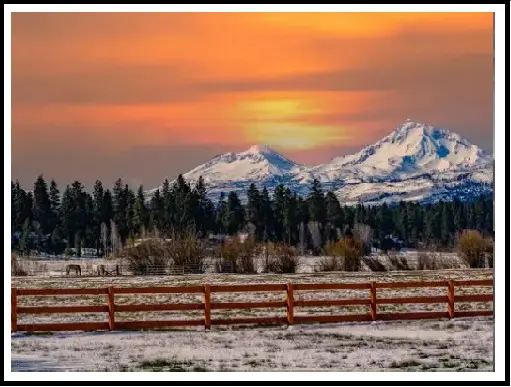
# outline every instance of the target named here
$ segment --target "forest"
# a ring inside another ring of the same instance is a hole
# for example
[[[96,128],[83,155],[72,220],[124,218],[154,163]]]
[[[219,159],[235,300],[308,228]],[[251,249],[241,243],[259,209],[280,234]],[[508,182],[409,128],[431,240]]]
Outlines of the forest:
[[[426,204],[403,202],[393,205],[363,206],[347,206],[339,202],[333,192],[324,192],[319,181],[313,180],[307,197],[302,197],[280,184],[273,192],[251,185],[246,193],[247,200],[243,203],[235,192],[222,195],[216,204],[207,198],[207,188],[202,177],[193,186],[180,175],[172,184],[167,178],[151,198],[146,198],[142,185],[135,191],[119,178],[111,189],[105,188],[99,179],[90,192],[83,185],[78,180],[60,189],[54,179],[48,184],[42,175],[35,180],[32,191],[23,190],[18,181],[11,182],[11,250],[20,254],[36,251],[59,255],[74,248],[79,257],[81,248],[94,248],[99,256],[115,253],[138,238],[169,238],[192,230],[199,239],[212,234],[236,235],[240,232],[248,232],[257,241],[283,242],[290,246],[298,246],[319,254],[327,243],[342,238],[345,232],[357,225],[363,225],[370,230],[374,247],[386,250],[398,239],[401,247],[437,249],[454,248],[458,233],[466,229],[478,230],[485,237],[493,237],[493,200],[491,196],[479,197],[470,202],[451,201]]]

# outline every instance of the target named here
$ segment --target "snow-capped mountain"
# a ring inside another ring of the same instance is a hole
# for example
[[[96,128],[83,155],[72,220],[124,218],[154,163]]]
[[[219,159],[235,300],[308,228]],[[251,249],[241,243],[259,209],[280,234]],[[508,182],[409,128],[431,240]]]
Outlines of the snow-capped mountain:
[[[456,197],[467,200],[477,195],[492,192],[493,176],[493,157],[457,134],[447,130],[408,120],[390,134],[374,144],[367,146],[356,154],[335,158],[326,164],[310,167],[297,164],[265,146],[256,145],[241,153],[228,153],[220,155],[184,174],[184,178],[193,183],[202,175],[206,183],[212,199],[216,199],[222,192],[238,191],[242,199],[250,183],[254,183],[261,188],[265,186],[271,191],[281,183],[302,195],[307,193],[311,182],[315,178],[321,181],[325,189],[334,190],[341,202],[348,205],[359,203],[374,204],[404,200],[412,200],[424,202],[443,200],[450,200]],[[150,190],[148,196],[156,190]]]

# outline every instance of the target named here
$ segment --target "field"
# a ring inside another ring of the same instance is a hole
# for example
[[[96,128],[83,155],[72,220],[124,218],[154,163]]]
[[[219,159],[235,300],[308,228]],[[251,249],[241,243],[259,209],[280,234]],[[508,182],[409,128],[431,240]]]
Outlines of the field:
[[[232,327],[214,326],[212,331],[205,332],[203,328],[146,332],[121,332],[30,334],[13,334],[11,345],[13,371],[44,370],[174,371],[309,370],[347,371],[352,370],[453,370],[493,370],[493,318],[473,318],[468,319],[345,324],[311,325],[297,325],[290,327]],[[54,278],[50,277],[15,277],[12,285],[21,288],[103,287],[110,285],[118,287],[173,286],[178,285],[254,283],[302,283],[428,281],[432,280],[493,279],[492,270],[455,270],[390,272],[385,273],[320,273],[285,275],[237,275],[215,274],[174,276]],[[92,305],[105,304],[105,296],[28,296],[19,298],[19,306],[68,305]],[[139,294],[135,295],[116,295],[116,304],[180,302],[201,302],[200,295]],[[62,315],[20,315],[17,323],[99,321],[107,320],[104,312]],[[117,320],[133,320],[201,318],[201,311],[117,313]],[[213,294],[212,302],[271,301],[284,300],[283,292],[269,293],[229,293]],[[285,316],[285,308],[252,310],[214,310],[212,318],[271,316]],[[444,288],[381,289],[377,297],[433,296],[446,294]],[[380,305],[377,312],[422,311],[445,311],[446,304],[418,304],[402,305]],[[367,306],[304,308],[296,313],[302,315],[314,314],[367,313]],[[367,297],[367,290],[314,291],[314,299],[352,298]],[[456,310],[492,309],[491,303],[456,303]],[[489,288],[456,289],[456,294],[487,293]],[[312,292],[300,291],[294,295],[298,301],[312,298]]]

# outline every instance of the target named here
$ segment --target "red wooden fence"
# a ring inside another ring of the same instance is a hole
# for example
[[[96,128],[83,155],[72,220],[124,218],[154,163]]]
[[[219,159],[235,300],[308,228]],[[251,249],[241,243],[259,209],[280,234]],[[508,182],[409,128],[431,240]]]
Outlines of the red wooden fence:
[[[281,324],[312,323],[389,320],[402,320],[483,316],[493,316],[493,310],[456,311],[455,306],[456,302],[470,303],[475,302],[493,302],[493,294],[473,294],[455,295],[455,287],[493,287],[493,280],[470,280],[450,281],[371,283],[275,284],[226,285],[206,284],[199,286],[156,287],[134,288],[115,288],[111,286],[106,288],[70,289],[11,289],[11,332],[21,331],[124,330],[146,329],[177,326],[203,326],[208,330],[213,325],[242,324]],[[17,305],[19,296],[42,296],[67,295],[107,295],[107,305],[91,306],[39,306],[21,307]],[[159,293],[203,293],[203,303],[146,304],[115,305],[115,294],[156,294]],[[18,324],[17,320],[18,314],[88,313],[102,312],[108,314],[108,322],[48,323]],[[182,320],[116,321],[116,312],[180,311],[203,310],[203,319]],[[283,292],[287,297],[281,301],[245,302],[211,302],[211,293],[231,293],[233,292]],[[369,298],[314,300],[295,300],[295,291],[334,290],[355,290],[369,290]],[[252,309],[255,308],[286,308],[286,315],[281,317],[219,318],[211,318],[211,311],[222,309]],[[426,287],[446,288],[446,296],[431,296],[388,298],[377,298],[377,289],[427,288]],[[314,315],[295,315],[295,311],[305,307],[346,306],[351,305],[367,305],[370,313],[362,314]],[[446,311],[420,312],[378,313],[378,305],[391,304],[438,304],[447,303]]]

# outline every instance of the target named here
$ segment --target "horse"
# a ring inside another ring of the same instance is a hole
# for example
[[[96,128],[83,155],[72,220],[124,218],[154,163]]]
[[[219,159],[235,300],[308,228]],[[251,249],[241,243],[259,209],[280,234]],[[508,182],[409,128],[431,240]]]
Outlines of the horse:
[[[76,275],[80,275],[81,277],[81,269],[80,265],[76,264],[70,264],[66,266],[66,275],[70,275],[68,274],[72,271],[74,271]]]
[[[120,267],[119,265],[115,265],[115,269],[109,270],[107,270],[107,265],[101,264],[99,266],[98,264],[96,269],[98,277],[99,276],[115,275],[119,276],[120,274]]]
[[[98,276],[104,276],[106,273],[106,266],[103,264],[99,265],[97,265],[97,272]]]

